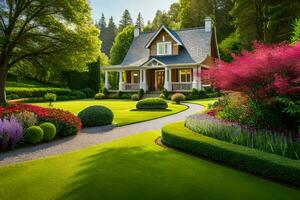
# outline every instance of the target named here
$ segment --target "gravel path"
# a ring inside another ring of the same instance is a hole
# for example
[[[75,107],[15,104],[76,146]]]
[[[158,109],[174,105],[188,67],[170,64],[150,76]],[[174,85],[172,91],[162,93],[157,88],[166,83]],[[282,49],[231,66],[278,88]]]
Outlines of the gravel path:
[[[169,116],[135,124],[119,127],[115,127],[111,126],[88,128],[82,129],[81,133],[73,137],[70,137],[63,139],[44,144],[39,145],[16,150],[15,151],[5,152],[0,154],[0,165],[6,165],[12,163],[22,162],[41,158],[46,157],[51,155],[55,155],[76,150],[90,146],[107,142],[112,140],[147,131],[154,130],[158,130],[162,128],[165,124],[178,121],[182,121],[188,116],[196,113],[202,110],[204,108],[202,106],[194,104],[186,104],[190,108],[182,112]]]

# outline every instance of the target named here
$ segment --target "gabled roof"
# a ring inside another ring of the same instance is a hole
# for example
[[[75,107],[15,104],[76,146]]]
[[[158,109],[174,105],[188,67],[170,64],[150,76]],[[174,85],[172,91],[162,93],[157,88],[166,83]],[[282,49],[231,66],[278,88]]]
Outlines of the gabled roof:
[[[124,66],[140,66],[142,65],[151,59],[154,58],[167,65],[186,64],[197,64],[202,62],[207,56],[211,54],[211,44],[212,32],[205,32],[205,28],[193,28],[189,29],[174,31],[169,30],[176,39],[181,42],[182,46],[178,55],[164,56],[150,56],[150,50],[147,48],[145,48],[151,39],[155,38],[156,32],[145,33],[141,33],[138,37],[134,38],[131,46],[126,56],[121,65]]]
[[[145,47],[145,48],[149,48],[151,44],[159,34],[162,30],[165,30],[172,38],[178,45],[182,46],[181,40],[180,42],[177,36],[173,35],[175,33],[171,33],[173,32],[171,31],[163,25],[152,37],[148,42]]]

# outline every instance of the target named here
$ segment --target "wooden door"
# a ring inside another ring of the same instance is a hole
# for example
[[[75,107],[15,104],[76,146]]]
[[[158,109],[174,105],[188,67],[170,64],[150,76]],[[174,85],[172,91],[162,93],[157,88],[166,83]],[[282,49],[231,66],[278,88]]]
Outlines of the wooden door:
[[[160,91],[160,90],[164,88],[164,71],[162,70],[158,70],[160,71],[156,71],[156,90]]]

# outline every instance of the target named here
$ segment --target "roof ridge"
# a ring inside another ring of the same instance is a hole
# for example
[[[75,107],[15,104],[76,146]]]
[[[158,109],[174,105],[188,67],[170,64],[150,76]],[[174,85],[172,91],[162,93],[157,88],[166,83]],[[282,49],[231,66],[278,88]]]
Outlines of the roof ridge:
[[[166,27],[167,29],[173,32],[185,31],[192,30],[204,29],[206,27],[202,26],[200,27],[195,27],[180,29],[171,29]],[[158,31],[159,30],[154,30],[156,31],[142,32],[140,33],[143,34],[154,33]]]

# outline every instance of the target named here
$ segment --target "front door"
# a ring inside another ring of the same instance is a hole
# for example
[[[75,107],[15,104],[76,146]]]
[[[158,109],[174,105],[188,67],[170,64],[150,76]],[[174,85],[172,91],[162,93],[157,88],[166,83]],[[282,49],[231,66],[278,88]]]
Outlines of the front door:
[[[156,90],[159,91],[164,88],[164,70],[157,70],[156,73]]]

